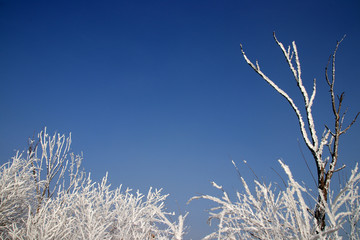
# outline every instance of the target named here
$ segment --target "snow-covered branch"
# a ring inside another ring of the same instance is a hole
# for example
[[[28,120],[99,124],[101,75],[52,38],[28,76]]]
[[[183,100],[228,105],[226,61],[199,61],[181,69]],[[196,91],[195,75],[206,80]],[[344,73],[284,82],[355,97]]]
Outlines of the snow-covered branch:
[[[291,50],[290,45],[287,51],[285,49],[282,43],[278,41],[274,34],[275,40],[282,50],[290,68],[303,95],[306,107],[306,111],[312,140],[310,140],[307,133],[306,126],[301,113],[299,109],[291,97],[283,90],[276,84],[263,72],[260,69],[258,62],[256,62],[256,65],[251,62],[247,56],[241,44],[240,45],[241,51],[243,56],[245,60],[256,73],[257,73],[272,87],[281,95],[286,99],[294,111],[298,119],[301,133],[305,142],[307,146],[313,154],[313,155],[318,156],[318,142],[316,134],[314,121],[312,116],[311,109],[312,104],[315,97],[316,87],[316,82],[314,81],[313,93],[310,100],[309,100],[307,92],[302,82],[301,77],[301,69],[299,59],[295,42],[293,42],[293,47],[296,59],[297,68],[296,70],[292,63],[293,55],[290,51]]]

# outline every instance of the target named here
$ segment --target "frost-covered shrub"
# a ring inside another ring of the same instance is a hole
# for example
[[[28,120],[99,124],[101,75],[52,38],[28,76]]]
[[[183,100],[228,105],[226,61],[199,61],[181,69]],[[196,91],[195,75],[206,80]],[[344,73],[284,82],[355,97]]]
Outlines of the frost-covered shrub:
[[[165,211],[164,203],[168,195],[162,195],[160,190],[150,189],[146,196],[138,192],[134,193],[129,189],[122,191],[121,186],[112,190],[107,182],[107,174],[100,183],[92,182],[91,175],[79,170],[82,158],[69,153],[71,137],[66,138],[62,135],[47,136],[46,129],[39,134],[39,142],[32,141],[26,159],[17,154],[12,161],[2,166],[0,170],[0,239],[47,240],[51,239],[92,240],[123,240],[170,239],[181,240],[183,235],[183,223],[186,216],[179,216],[178,222],[171,222],[168,216],[173,215]]]
[[[33,170],[31,163],[21,158],[21,154],[17,153],[10,162],[6,163],[0,167],[0,237],[4,240],[7,236],[7,228],[12,225],[23,225],[23,221],[26,217],[28,215],[29,209],[34,203],[34,195],[35,187],[34,180],[31,173]]]
[[[223,191],[222,198],[206,195],[193,197],[190,201],[196,199],[207,199],[217,203],[216,207],[210,209],[210,214],[209,223],[214,219],[218,219],[218,226],[216,231],[208,235],[204,239],[314,239],[341,239],[341,234],[347,239],[359,239],[359,222],[360,204],[359,188],[360,174],[356,165],[348,181],[335,197],[332,193],[328,202],[325,207],[328,222],[325,231],[320,231],[313,213],[314,206],[317,201],[306,188],[302,186],[294,179],[288,166],[279,161],[288,178],[287,188],[283,190],[278,190],[270,184],[268,185],[255,181],[255,193],[250,190],[245,180],[241,178],[245,191],[244,193],[236,193],[237,199],[233,203],[222,187],[213,182],[213,186]],[[311,197],[313,206],[305,201],[306,194]]]
[[[162,195],[160,190],[150,191],[146,197],[140,193],[133,194],[129,188],[122,192],[120,187],[114,190],[110,190],[110,186],[107,182],[107,177],[104,177],[101,183],[97,184],[92,182],[89,176],[78,186],[70,192],[63,190],[59,191],[57,195],[45,202],[45,203],[36,214],[27,216],[25,227],[19,229],[16,225],[9,229],[10,235],[15,239],[31,239],[35,240],[56,239],[72,239],[77,240],[87,239],[91,240],[98,239],[152,239],[153,237],[157,239],[181,239],[183,233],[176,223],[170,222],[167,217],[169,214],[165,213],[163,207],[167,195]],[[180,238],[174,238],[177,233]],[[182,225],[182,218],[180,222]]]

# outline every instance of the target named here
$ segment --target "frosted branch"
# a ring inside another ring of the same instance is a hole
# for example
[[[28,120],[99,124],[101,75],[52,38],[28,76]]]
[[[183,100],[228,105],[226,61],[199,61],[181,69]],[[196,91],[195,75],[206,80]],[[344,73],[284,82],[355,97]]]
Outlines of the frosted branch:
[[[314,83],[313,92],[311,98],[311,100],[309,100],[308,94],[303,84],[301,76],[301,68],[297,47],[294,40],[292,43],[293,51],[295,56],[296,70],[292,63],[292,57],[289,56],[288,51],[286,51],[283,45],[276,37],[275,33],[274,32],[273,36],[277,44],[278,44],[282,51],[285,57],[289,67],[291,70],[303,97],[305,105],[308,124],[309,129],[311,134],[314,154],[318,156],[322,154],[318,152],[318,139],[316,133],[314,120],[312,114],[312,109],[311,109],[313,101],[315,96],[316,90],[316,85],[314,81]],[[318,159],[319,162],[322,159]]]
[[[317,152],[317,150],[311,141],[309,140],[307,132],[305,128],[305,124],[303,120],[303,118],[300,111],[296,105],[291,97],[283,90],[278,86],[267,76],[261,71],[259,66],[255,66],[248,58],[243,49],[242,45],[240,44],[241,51],[243,56],[245,60],[256,73],[257,73],[272,87],[281,95],[286,99],[296,114],[297,117],[299,122],[301,132],[304,140],[306,144],[311,151],[315,153]],[[284,49],[283,45],[279,42],[278,44]],[[313,129],[313,124],[311,126]]]

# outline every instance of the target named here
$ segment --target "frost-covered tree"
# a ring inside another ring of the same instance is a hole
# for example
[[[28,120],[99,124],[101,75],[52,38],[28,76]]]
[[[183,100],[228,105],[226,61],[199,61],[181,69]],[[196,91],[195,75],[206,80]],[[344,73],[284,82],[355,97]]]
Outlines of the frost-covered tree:
[[[305,187],[294,179],[288,166],[279,161],[286,174],[288,180],[283,190],[277,185],[268,184],[255,181],[255,190],[250,190],[249,186],[245,180],[241,178],[244,188],[244,193],[236,192],[236,201],[231,201],[228,193],[224,191],[222,187],[213,182],[214,187],[222,190],[223,194],[221,198],[209,195],[194,196],[190,201],[197,199],[205,199],[213,201],[218,205],[210,210],[210,223],[216,218],[218,222],[218,228],[203,239],[339,239],[343,237],[347,239],[359,239],[360,197],[359,191],[360,177],[357,165],[352,172],[350,177],[336,194],[330,189],[330,183],[334,174],[346,166],[337,167],[340,136],[347,132],[357,119],[359,112],[347,126],[343,127],[346,111],[342,111],[342,105],[345,94],[336,97],[334,89],[335,79],[335,59],[338,48],[343,39],[337,43],[334,52],[330,57],[325,70],[325,79],[329,87],[331,108],[334,116],[334,129],[325,125],[324,133],[320,136],[316,132],[312,109],[316,93],[316,81],[314,80],[311,96],[308,93],[301,78],[301,69],[298,51],[295,42],[286,49],[274,34],[275,41],[282,51],[288,65],[295,79],[303,99],[305,107],[305,117],[291,97],[266,75],[260,68],[258,62],[251,62],[240,45],[242,54],[245,60],[255,72],[259,74],[265,81],[287,100],[297,117],[303,139],[313,157],[317,172],[317,189],[315,193]],[[328,71],[331,65],[331,75],[329,78]],[[324,150],[328,149],[328,154]]]
[[[51,239],[80,239],[99,240],[108,239],[114,240],[173,239],[178,240],[182,239],[184,232],[184,220],[186,216],[179,216],[178,222],[172,222],[169,217],[175,214],[166,212],[164,203],[168,195],[163,195],[160,190],[150,188],[148,194],[144,195],[139,192],[134,193],[131,189],[122,190],[121,186],[112,190],[107,181],[107,174],[100,183],[92,182],[90,175],[80,170],[82,156],[70,153],[71,135],[67,139],[64,135],[56,134],[49,136],[45,129],[38,136],[38,141],[30,140],[29,148],[26,159],[20,154],[16,154],[12,161],[3,165],[0,170],[0,239],[46,240]]]
[[[311,96],[307,91],[304,85],[301,74],[301,68],[298,50],[294,40],[292,43],[292,49],[289,45],[287,50],[282,43],[277,39],[274,32],[273,35],[276,43],[280,47],[300,91],[303,97],[304,102],[306,121],[300,110],[291,97],[268,77],[261,69],[257,61],[255,63],[251,62],[245,53],[241,44],[240,45],[243,57],[253,70],[257,73],[272,87],[287,100],[297,117],[303,139],[306,145],[313,157],[317,173],[317,186],[319,190],[318,202],[313,213],[321,230],[325,230],[325,218],[326,214],[324,206],[328,199],[330,183],[334,173],[344,168],[345,164],[338,168],[338,156],[340,136],[346,133],[355,122],[359,114],[358,112],[353,120],[347,126],[343,126],[346,111],[342,111],[342,105],[344,97],[344,93],[336,97],[334,88],[335,82],[335,60],[337,51],[340,44],[344,38],[337,42],[334,52],[329,58],[328,63],[325,69],[325,78],[328,85],[331,98],[330,103],[334,117],[334,128],[332,129],[325,125],[325,129],[321,137],[318,135],[315,127],[315,122],[313,116],[312,109],[316,93],[316,81],[314,78]],[[328,72],[329,65],[331,65],[331,77],[329,77]],[[324,153],[324,148],[328,148],[329,154]]]

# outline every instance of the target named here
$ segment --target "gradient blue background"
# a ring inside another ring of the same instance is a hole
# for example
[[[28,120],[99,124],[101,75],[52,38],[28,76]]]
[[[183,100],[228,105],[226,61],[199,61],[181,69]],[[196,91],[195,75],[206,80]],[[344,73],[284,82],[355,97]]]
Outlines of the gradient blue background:
[[[289,165],[297,180],[304,180],[309,187],[315,187],[301,155],[297,139],[311,167],[315,167],[301,138],[296,117],[287,102],[254,73],[242,58],[238,43],[242,43],[250,59],[259,60],[262,68],[277,84],[289,93],[303,110],[301,96],[279,49],[272,38],[272,32],[276,31],[278,39],[286,45],[295,40],[299,50],[305,85],[311,91],[314,76],[318,81],[318,93],[315,101],[314,112],[318,132],[322,133],[325,123],[333,126],[327,86],[324,79],[324,68],[337,40],[348,34],[338,52],[336,90],[346,92],[344,106],[349,106],[348,121],[360,110],[360,65],[360,1],[291,1],[228,0],[224,1],[78,1],[32,1],[0,0],[0,163],[7,162],[16,151],[26,149],[27,139],[47,126],[49,132],[72,133],[73,141],[72,150],[76,153],[84,152],[84,167],[98,181],[109,171],[109,179],[113,186],[122,185],[146,192],[150,186],[164,189],[163,193],[169,193],[168,208],[182,214],[190,210],[186,223],[190,228],[186,238],[199,239],[211,230],[206,223],[208,209],[215,204],[202,200],[185,205],[189,198],[200,193],[221,196],[221,192],[212,188],[210,181],[215,181],[231,193],[243,189],[230,160],[238,162],[240,173],[251,182],[255,177],[242,161],[246,160],[259,177],[267,181],[282,182],[271,168],[283,174],[276,160],[280,158]],[[360,127],[358,122],[341,140],[340,162],[349,165],[345,174],[358,162]]]

